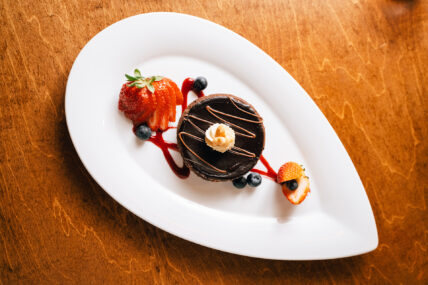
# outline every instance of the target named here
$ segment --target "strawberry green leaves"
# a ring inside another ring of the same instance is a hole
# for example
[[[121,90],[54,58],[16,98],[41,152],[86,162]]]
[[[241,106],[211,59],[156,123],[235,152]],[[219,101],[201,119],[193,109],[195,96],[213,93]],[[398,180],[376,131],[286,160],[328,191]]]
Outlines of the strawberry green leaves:
[[[130,87],[135,86],[139,88],[142,88],[147,87],[148,90],[153,93],[155,90],[152,84],[153,82],[162,80],[164,78],[161,76],[143,77],[138,69],[134,69],[134,76],[133,76],[126,74],[124,75],[131,84],[129,84]]]
[[[138,79],[127,74],[125,74],[125,75],[129,82],[130,81],[135,81]]]
[[[139,70],[137,69],[135,69],[134,72],[134,76],[141,78],[142,78],[142,76]]]

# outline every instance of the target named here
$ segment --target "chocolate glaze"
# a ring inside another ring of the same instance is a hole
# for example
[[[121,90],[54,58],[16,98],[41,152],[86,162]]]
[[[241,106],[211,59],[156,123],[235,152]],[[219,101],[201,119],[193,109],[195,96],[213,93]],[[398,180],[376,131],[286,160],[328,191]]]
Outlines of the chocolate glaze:
[[[255,109],[251,105],[241,98],[227,94],[213,94],[196,100],[189,105],[183,113],[179,121],[177,128],[177,145],[186,165],[199,176],[207,180],[214,181],[220,181],[233,179],[241,176],[245,174],[253,168],[259,159],[264,147],[265,137],[265,133],[262,119]],[[217,152],[205,144],[205,132],[213,123],[222,123],[230,126],[235,132],[235,147],[224,153]]]

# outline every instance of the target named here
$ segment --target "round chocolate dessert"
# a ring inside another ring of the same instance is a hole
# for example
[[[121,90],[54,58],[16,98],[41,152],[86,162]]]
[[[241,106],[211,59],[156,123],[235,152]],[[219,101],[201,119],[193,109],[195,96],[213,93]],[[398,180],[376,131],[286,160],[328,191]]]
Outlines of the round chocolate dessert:
[[[264,147],[265,137],[265,133],[262,119],[253,106],[241,98],[227,94],[214,94],[197,99],[191,103],[182,114],[177,127],[177,140],[178,148],[183,158],[185,165],[199,176],[207,180],[214,181],[221,181],[234,179],[242,176],[251,170],[255,165],[259,159]],[[234,133],[234,146],[223,152],[214,149],[206,143],[206,131],[215,124],[222,124],[231,128]]]

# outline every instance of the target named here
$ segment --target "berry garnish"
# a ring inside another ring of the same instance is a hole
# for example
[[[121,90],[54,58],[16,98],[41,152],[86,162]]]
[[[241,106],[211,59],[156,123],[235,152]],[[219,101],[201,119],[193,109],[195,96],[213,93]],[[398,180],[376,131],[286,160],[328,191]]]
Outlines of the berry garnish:
[[[142,124],[138,126],[134,129],[134,131],[135,135],[139,138],[143,140],[147,140],[151,137],[152,131],[146,124]]]
[[[278,172],[277,178],[277,182],[281,184],[283,193],[292,204],[299,204],[305,199],[307,195],[310,191],[309,184],[309,178],[305,175],[305,171],[303,167],[297,163],[293,162],[288,162],[281,166]]]
[[[244,177],[239,177],[241,178],[237,178],[232,181],[234,186],[239,189],[240,189],[244,188],[247,184],[247,179]]]
[[[285,181],[284,183],[290,191],[291,189],[292,191],[297,189],[298,188],[298,184],[296,180],[295,179],[291,179],[293,180]]]
[[[302,167],[298,163],[294,162],[287,162],[281,166],[278,172],[277,179],[277,183],[282,183],[291,180],[296,179],[304,175],[304,171]]]
[[[204,90],[207,86],[207,80],[206,78],[201,76],[196,78],[193,84],[193,90],[198,92]]]
[[[310,191],[309,185],[309,181],[308,177],[304,176],[300,177],[302,178],[297,179],[298,186],[295,190],[291,190],[287,187],[286,183],[282,184],[282,189],[283,193],[292,204],[299,204],[305,199],[307,195]]]
[[[252,187],[256,187],[260,185],[262,181],[262,178],[260,174],[256,173],[250,173],[247,177],[247,181],[248,185]]]
[[[183,101],[183,96],[177,85],[171,80],[165,77],[157,76],[147,77],[143,77],[137,68],[134,72],[134,76],[126,75],[128,82],[123,85],[120,93],[119,102],[119,110],[123,111],[126,117],[132,120],[135,126],[145,123],[149,126],[152,131],[163,130],[167,130],[169,122],[174,122],[176,118],[176,105],[181,105]]]

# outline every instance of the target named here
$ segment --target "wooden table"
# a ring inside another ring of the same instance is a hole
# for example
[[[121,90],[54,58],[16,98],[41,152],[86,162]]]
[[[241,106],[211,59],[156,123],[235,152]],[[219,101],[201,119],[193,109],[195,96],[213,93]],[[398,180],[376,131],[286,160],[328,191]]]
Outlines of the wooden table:
[[[6,1],[0,1],[0,172],[0,284],[19,283],[125,283],[181,283],[185,284],[230,283],[323,283],[428,284],[427,214],[428,126],[427,114],[428,80],[428,1],[357,0],[211,1],[123,1]],[[156,228],[130,213],[111,198],[95,183],[81,163],[70,140],[64,116],[64,96],[67,77],[74,59],[88,40],[105,27],[125,17],[152,11],[173,11],[191,14],[219,23],[242,35],[263,49],[282,65],[308,92],[333,126],[356,166],[372,205],[379,232],[379,246],[375,251],[361,256],[330,261],[290,262],[255,259],[221,252],[190,243]]]

